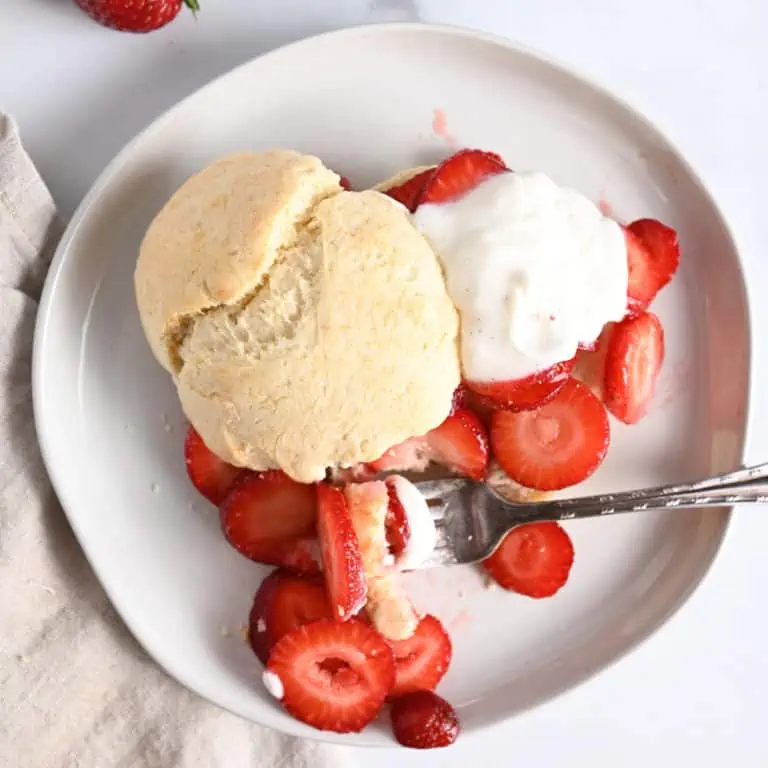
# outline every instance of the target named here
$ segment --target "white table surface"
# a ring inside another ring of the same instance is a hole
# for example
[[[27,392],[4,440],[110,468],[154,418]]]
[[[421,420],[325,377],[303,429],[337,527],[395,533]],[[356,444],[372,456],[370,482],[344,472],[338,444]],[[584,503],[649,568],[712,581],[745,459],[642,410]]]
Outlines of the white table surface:
[[[506,35],[547,52],[591,74],[644,110],[683,150],[708,183],[735,230],[747,269],[756,340],[749,460],[768,460],[768,437],[762,427],[768,416],[768,358],[760,345],[768,323],[768,252],[765,234],[768,200],[762,186],[768,178],[768,4],[763,0],[427,0],[202,0],[203,10],[197,23],[185,14],[168,29],[146,36],[121,35],[91,24],[69,0],[0,0],[0,109],[16,114],[27,146],[65,215],[71,213],[99,172],[124,143],[166,108],[212,78],[276,45],[331,28],[367,21],[412,18],[471,26]],[[768,698],[768,619],[761,615],[767,600],[768,515],[763,507],[738,513],[713,570],[695,595],[667,625],[632,655],[586,684],[538,710],[437,753],[358,751],[356,763],[371,768],[422,766],[533,766],[541,768],[587,765],[616,768],[691,765],[701,768],[768,766],[765,711]]]

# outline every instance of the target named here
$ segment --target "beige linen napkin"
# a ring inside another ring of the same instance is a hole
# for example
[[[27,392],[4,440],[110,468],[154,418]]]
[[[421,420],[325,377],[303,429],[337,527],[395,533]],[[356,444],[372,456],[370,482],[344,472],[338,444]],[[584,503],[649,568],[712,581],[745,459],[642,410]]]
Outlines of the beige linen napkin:
[[[36,442],[31,399],[31,353],[35,316],[43,278],[61,229],[51,197],[22,148],[14,122],[0,113],[0,767],[5,768],[179,768],[340,768],[345,763],[343,750],[290,738],[246,722],[219,709],[181,687],[150,660],[124,628],[86,562],[47,479]]]

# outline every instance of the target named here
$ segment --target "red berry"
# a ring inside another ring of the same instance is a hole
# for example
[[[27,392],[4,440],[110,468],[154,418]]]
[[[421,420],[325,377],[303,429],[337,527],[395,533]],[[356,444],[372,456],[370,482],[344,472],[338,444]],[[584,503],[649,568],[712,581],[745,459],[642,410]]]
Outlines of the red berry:
[[[332,614],[323,581],[318,577],[302,576],[283,569],[277,569],[264,579],[255,596],[249,617],[249,641],[254,651],[261,661],[266,664],[273,647],[283,636],[297,627],[324,618],[331,618]]]
[[[573,545],[566,531],[555,522],[543,522],[518,526],[508,533],[497,549],[483,564],[495,581],[505,588],[530,597],[541,598],[554,595],[567,581],[574,558]]]
[[[344,733],[359,731],[376,717],[394,681],[394,660],[389,646],[376,630],[358,620],[343,622],[324,619],[298,627],[286,635],[274,646],[266,670],[278,677],[283,689],[282,704],[292,716],[316,728]]]
[[[391,554],[397,557],[406,549],[410,536],[410,525],[404,508],[397,494],[394,483],[390,477],[386,481],[388,496],[388,510],[386,520],[386,536]]]
[[[396,671],[395,682],[389,697],[395,698],[404,694],[422,690],[433,690],[447,672],[452,656],[452,644],[449,636],[442,624],[436,617],[428,614],[421,619],[414,634],[410,637],[402,640],[389,640],[394,655]]]
[[[429,455],[432,460],[472,479],[480,480],[485,477],[489,459],[488,437],[485,427],[479,417],[470,409],[455,409],[441,425],[427,433],[426,440]]]
[[[317,506],[314,486],[298,483],[278,469],[249,474],[238,482],[220,507],[220,515],[223,531],[229,543],[245,556],[258,562],[285,566],[304,573],[315,573],[320,570],[316,534]]]
[[[185,463],[188,475],[195,488],[206,498],[217,506],[222,503],[236,482],[247,470],[233,466],[224,461],[210,451],[194,428],[190,426],[187,433],[184,446]]]
[[[445,421],[422,437],[412,438],[390,449],[381,457],[369,465],[374,472],[391,471],[423,471],[431,460],[447,467],[460,474],[479,480],[485,476],[489,458],[487,431],[479,416],[467,408],[454,408]]]
[[[427,182],[435,172],[435,168],[431,168],[417,174],[401,184],[386,190],[386,194],[406,206],[410,212],[414,212],[416,208],[423,189]]]
[[[541,490],[557,490],[573,485],[585,479],[595,471],[605,457],[609,441],[609,425],[606,410],[600,401],[585,384],[575,379],[570,379],[551,401],[535,410],[518,412],[496,411],[492,416],[490,434],[491,445],[495,457],[508,476],[525,487]]]
[[[614,327],[607,345],[604,368],[603,396],[606,407],[618,419],[628,424],[634,424],[647,413],[652,401],[658,376],[664,359],[664,332],[658,317],[650,312],[643,313],[626,318]]]
[[[162,27],[171,22],[178,14],[182,6],[182,0],[143,0],[139,2],[132,0],[75,0],[78,6],[99,23],[105,26],[122,31],[133,32],[149,32]],[[184,0],[184,4],[194,12],[200,11],[198,0]]]
[[[459,732],[459,722],[456,713],[450,704],[432,691],[417,691],[403,696],[393,701],[391,709],[391,717],[394,735],[398,742],[405,746],[418,749],[428,749],[448,746],[456,740]]]
[[[480,396],[493,407],[516,411],[527,410],[539,407],[553,398],[567,382],[574,365],[574,359],[555,364],[546,369],[520,379],[503,381],[483,382],[467,381],[466,385],[473,392]]]
[[[501,157],[497,154],[474,149],[465,149],[456,153],[441,163],[425,185],[417,204],[452,202],[470,191],[487,178],[508,171]]]
[[[679,266],[680,252],[677,234],[674,230],[654,219],[642,219],[634,222],[625,228],[629,272],[628,283],[628,301],[630,312],[642,311],[647,308],[661,289],[669,282]]]

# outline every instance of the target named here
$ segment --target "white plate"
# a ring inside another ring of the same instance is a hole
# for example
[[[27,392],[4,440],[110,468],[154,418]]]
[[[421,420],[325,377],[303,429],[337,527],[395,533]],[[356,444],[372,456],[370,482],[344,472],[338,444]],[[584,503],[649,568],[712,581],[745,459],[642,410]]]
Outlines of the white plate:
[[[559,65],[507,42],[470,32],[417,25],[350,28],[292,45],[250,62],[199,91],[158,120],[128,146],[105,171],[75,215],[52,266],[39,314],[34,361],[34,396],[40,440],[49,472],[78,538],[118,611],[143,646],[164,668],[191,689],[246,718],[295,734],[359,745],[392,744],[384,724],[347,737],[317,732],[288,717],[260,686],[260,666],[239,636],[252,595],[266,570],[242,558],[223,541],[215,512],[198,498],[186,479],[182,457],[183,421],[171,381],[152,358],[141,331],[134,302],[132,277],[139,241],[152,216],[184,179],[217,156],[241,148],[291,147],[318,155],[361,188],[402,168],[430,162],[449,154],[452,142],[496,150],[516,169],[538,169],[612,206],[618,218],[658,217],[678,229],[683,253],[680,273],[654,305],[667,331],[667,357],[654,410],[640,425],[627,429],[615,424],[608,459],[584,490],[611,490],[681,480],[737,466],[742,457],[748,397],[749,339],[745,292],[736,249],[721,216],[695,173],[653,126],[623,103]],[[455,658],[440,691],[457,706],[466,732],[508,718],[587,679],[643,640],[678,608],[706,573],[726,530],[727,510],[673,512],[582,522],[569,526],[577,552],[571,580],[556,598],[539,602],[485,587],[475,570],[462,568],[407,577],[417,605],[442,617],[454,638]]]

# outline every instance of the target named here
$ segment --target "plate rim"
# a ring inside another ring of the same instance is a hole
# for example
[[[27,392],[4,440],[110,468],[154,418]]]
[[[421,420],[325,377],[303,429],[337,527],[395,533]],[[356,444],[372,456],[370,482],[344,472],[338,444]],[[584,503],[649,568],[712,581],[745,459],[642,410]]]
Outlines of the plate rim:
[[[281,711],[274,713],[265,705],[262,720],[256,720],[221,703],[177,671],[174,664],[154,647],[151,651],[134,631],[127,615],[99,575],[74,516],[67,511],[71,498],[53,456],[48,436],[55,428],[44,415],[43,401],[45,397],[43,350],[46,346],[50,316],[57,287],[73,244],[90,211],[114,176],[129,159],[146,134],[168,122],[191,101],[224,80],[264,59],[315,45],[333,37],[338,40],[369,34],[418,33],[451,38],[462,37],[514,52],[576,80],[620,108],[647,131],[662,142],[698,189],[703,198],[717,216],[719,225],[730,243],[744,296],[744,328],[746,355],[743,427],[739,436],[738,455],[742,463],[750,435],[754,368],[752,307],[745,268],[737,238],[712,191],[675,143],[643,111],[579,68],[538,49],[499,35],[456,25],[415,22],[378,22],[336,29],[284,44],[254,57],[206,82],[154,118],[120,149],[99,174],[73,213],[58,244],[48,269],[35,320],[32,359],[32,394],[35,428],[44,464],[59,503],[85,557],[121,620],[153,662],[187,689],[235,715],[293,736],[342,745],[359,747],[396,748],[397,744],[361,739],[361,734],[340,734],[317,730],[291,718]],[[671,618],[680,613],[692,596],[708,579],[730,527],[733,507],[723,507],[723,528],[709,559],[702,567],[699,579],[681,593],[675,605],[661,615],[653,628],[596,670],[588,673],[576,683],[513,714],[489,718],[473,727],[471,733],[480,733],[526,716],[548,703],[570,694],[610,668],[651,639]]]

